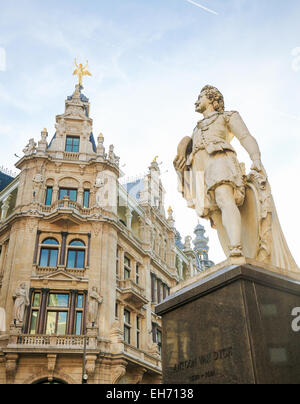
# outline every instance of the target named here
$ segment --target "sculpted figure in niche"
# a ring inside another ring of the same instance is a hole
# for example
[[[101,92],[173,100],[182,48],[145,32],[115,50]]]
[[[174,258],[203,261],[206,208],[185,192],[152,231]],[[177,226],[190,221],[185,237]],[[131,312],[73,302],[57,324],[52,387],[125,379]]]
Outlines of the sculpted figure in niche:
[[[89,310],[88,315],[89,313],[88,319],[90,324],[94,324],[96,327],[98,324],[99,307],[103,302],[103,298],[99,295],[96,287],[93,287],[91,292],[89,294]]]
[[[189,207],[195,209],[199,217],[210,220],[212,227],[217,228],[220,241],[227,257],[239,257],[244,256],[268,263],[288,271],[295,271],[299,270],[289,250],[280,226],[267,175],[261,161],[261,153],[257,142],[249,131],[238,112],[234,111],[225,112],[224,97],[217,88],[205,85],[196,103],[196,112],[203,114],[203,119],[199,121],[191,137],[186,137],[180,142],[174,164],[179,180],[179,190],[187,201]],[[236,151],[230,143],[235,136],[249,155],[252,161],[251,173],[247,176],[245,172],[245,165],[239,163]]]
[[[22,282],[17,290],[16,290],[14,298],[15,299],[14,308],[14,320],[16,320],[17,324],[23,324],[24,320],[25,312],[26,307],[30,305],[29,298],[29,294],[28,289],[25,282]]]
[[[104,207],[104,202],[105,184],[105,177],[103,173],[101,172],[99,172],[96,179],[95,187],[97,188],[96,195],[96,206],[99,207]]]

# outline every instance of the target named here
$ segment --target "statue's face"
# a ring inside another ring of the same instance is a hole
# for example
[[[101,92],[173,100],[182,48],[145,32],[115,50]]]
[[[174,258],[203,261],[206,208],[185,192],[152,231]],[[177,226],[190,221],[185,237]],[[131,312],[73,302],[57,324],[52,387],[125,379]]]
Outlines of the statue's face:
[[[208,107],[211,103],[211,102],[206,95],[205,91],[204,93],[203,91],[199,96],[199,97],[195,104],[196,110],[196,112],[201,113],[203,113]]]

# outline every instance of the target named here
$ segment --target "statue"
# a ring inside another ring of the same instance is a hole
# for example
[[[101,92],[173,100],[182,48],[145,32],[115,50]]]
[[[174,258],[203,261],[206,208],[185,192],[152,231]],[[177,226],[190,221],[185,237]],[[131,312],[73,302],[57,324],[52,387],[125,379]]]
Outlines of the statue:
[[[78,65],[77,62],[76,58],[75,60],[75,64],[76,68],[74,72],[73,71],[73,75],[77,75],[78,77],[78,81],[79,87],[83,87],[83,76],[89,75],[87,76],[92,76],[92,74],[87,70],[88,64],[88,60],[87,62],[85,66],[84,66],[81,64]]]
[[[23,151],[25,155],[25,156],[29,156],[35,153],[36,152],[36,148],[37,144],[35,142],[33,138],[29,140],[29,142]]]
[[[105,184],[105,176],[103,172],[99,172],[96,179],[95,188],[97,188],[96,195],[96,206],[99,208],[103,208],[104,206],[104,202]]]
[[[0,333],[3,332],[3,334],[6,330],[6,317],[5,310],[4,308],[0,308]]]
[[[29,298],[29,293],[25,282],[22,282],[19,287],[16,291],[14,298],[15,299],[14,310],[14,320],[16,320],[17,324],[23,324],[24,320],[25,312],[25,308],[30,305]]]
[[[288,271],[295,271],[299,270],[290,252],[281,229],[266,172],[261,161],[261,153],[256,140],[250,133],[238,112],[234,111],[226,112],[223,95],[214,87],[205,85],[196,103],[196,112],[203,114],[204,119],[199,121],[191,137],[186,137],[180,142],[174,164],[179,180],[179,190],[187,201],[189,207],[195,209],[199,217],[210,220],[212,227],[217,229],[220,241],[227,257],[247,257],[282,268]],[[236,151],[230,143],[234,136],[238,139],[249,155],[253,163],[250,174],[246,176],[245,165],[238,162]]]
[[[103,302],[103,298],[98,294],[97,289],[96,287],[93,287],[92,290],[89,295],[89,308],[88,317],[89,323],[93,324],[97,326],[98,322],[99,307]]]

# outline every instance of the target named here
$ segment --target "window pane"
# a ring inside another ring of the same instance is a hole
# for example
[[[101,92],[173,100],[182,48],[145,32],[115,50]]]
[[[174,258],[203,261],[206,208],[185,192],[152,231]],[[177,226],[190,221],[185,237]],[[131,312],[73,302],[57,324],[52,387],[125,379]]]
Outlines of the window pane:
[[[59,200],[63,200],[65,196],[68,196],[68,193],[66,189],[60,189],[59,192]]]
[[[48,187],[47,190],[46,196],[46,200],[45,202],[46,206],[51,206],[52,201],[52,197],[53,189],[52,187]]]
[[[79,143],[80,139],[78,138],[73,138],[73,145],[75,146],[79,146]]]
[[[130,279],[130,271],[126,269],[124,271],[124,276],[125,280],[128,279]]]
[[[90,191],[86,190],[85,192],[84,190],[84,205],[82,205],[86,208],[90,208],[89,207]]]
[[[48,306],[51,307],[63,307],[67,308],[69,305],[69,295],[67,294],[50,294],[49,297],[49,301]]]
[[[41,297],[40,293],[35,293],[34,296],[33,303],[33,307],[39,307],[40,305],[40,295]]]
[[[72,152],[72,145],[67,144],[66,147],[66,152]]]
[[[32,313],[30,329],[30,333],[31,335],[35,335],[37,330],[38,311],[33,311]]]
[[[50,254],[49,267],[53,268],[57,266],[58,256],[58,250],[50,250]]]
[[[49,239],[51,238],[44,240],[42,244],[49,245],[59,245],[58,241],[54,239]]]
[[[66,335],[67,317],[67,313],[65,312],[59,312],[58,315],[57,333],[57,335]]]
[[[69,193],[69,197],[71,201],[76,202],[77,200],[77,190],[70,190]]]
[[[126,341],[129,345],[130,343],[130,328],[126,326],[124,326],[124,337],[125,343]]]
[[[70,268],[75,268],[75,251],[73,250],[69,250],[68,252],[67,267]]]
[[[85,247],[85,243],[79,240],[74,240],[68,245],[73,246],[80,246]]]
[[[126,257],[124,257],[124,262],[126,266],[130,267],[130,259]]]
[[[48,312],[47,316],[47,320],[46,333],[47,335],[51,335],[55,334],[56,324],[56,319],[57,313],[55,312]]]
[[[85,254],[85,252],[83,251],[77,251],[77,261],[76,268],[84,268]]]
[[[76,316],[76,326],[75,331],[76,335],[81,335],[81,330],[82,326],[81,328],[82,322],[82,313],[77,313]]]
[[[80,138],[78,137],[67,137],[66,142],[66,149],[65,149],[67,152],[71,152],[78,153],[79,151]]]
[[[124,310],[124,322],[128,324],[130,324],[130,312],[126,310]]]
[[[41,250],[40,263],[40,267],[47,267],[48,265],[48,258],[49,250],[47,249],[43,249]]]
[[[77,308],[83,308],[83,295],[78,295],[77,298]]]

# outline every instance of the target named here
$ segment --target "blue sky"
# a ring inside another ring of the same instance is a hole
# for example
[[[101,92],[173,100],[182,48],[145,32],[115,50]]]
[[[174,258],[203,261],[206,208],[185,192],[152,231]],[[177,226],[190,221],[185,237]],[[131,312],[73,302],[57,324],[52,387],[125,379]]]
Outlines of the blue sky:
[[[55,115],[63,112],[65,98],[73,92],[76,79],[72,76],[74,58],[84,61],[88,59],[93,77],[85,80],[85,93],[91,100],[91,114],[94,121],[94,134],[104,133],[107,147],[113,143],[128,176],[145,172],[155,155],[159,155],[167,197],[166,203],[173,206],[178,228],[183,235],[191,234],[197,222],[196,214],[188,209],[176,190],[176,178],[172,165],[178,142],[183,136],[190,135],[199,117],[194,111],[194,101],[205,84],[215,85],[224,93],[227,110],[234,109],[240,112],[253,135],[257,138],[262,152],[263,162],[268,172],[283,228],[292,251],[299,264],[298,233],[300,218],[298,203],[300,195],[298,188],[300,138],[299,134],[300,122],[300,2],[295,0],[194,0],[200,4],[215,11],[217,15],[208,12],[184,0],[66,0],[46,2],[30,0],[7,2],[1,1],[0,25],[0,59],[4,49],[6,57],[5,69],[0,69],[0,164],[12,169],[16,160],[14,153],[20,155],[29,138],[34,136],[38,141],[42,128],[47,127],[50,134],[54,134]],[[223,257],[216,236],[206,223],[211,241],[212,257],[217,263]],[[249,162],[245,153],[238,146],[241,160]]]

